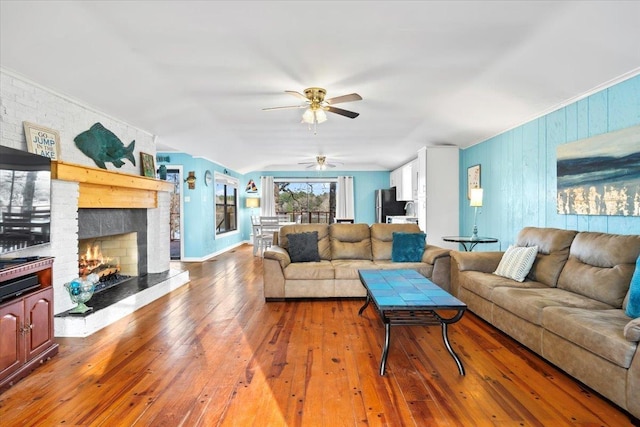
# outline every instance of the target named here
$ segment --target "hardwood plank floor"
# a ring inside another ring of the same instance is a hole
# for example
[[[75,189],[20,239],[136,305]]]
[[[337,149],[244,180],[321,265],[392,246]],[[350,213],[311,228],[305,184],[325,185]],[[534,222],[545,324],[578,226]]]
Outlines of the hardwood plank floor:
[[[190,283],[87,338],[59,338],[60,354],[0,396],[0,426],[42,426],[65,425],[98,426],[482,426],[487,425],[528,426],[624,426],[638,423],[633,418],[470,313],[449,329],[451,342],[466,368],[466,376],[460,376],[442,341],[439,327],[394,327],[385,377],[378,374],[384,329],[372,306],[359,317],[357,313],[364,300],[354,299],[264,303],[262,291],[262,258],[252,256],[251,246],[243,246],[206,262],[182,264],[192,274]]]

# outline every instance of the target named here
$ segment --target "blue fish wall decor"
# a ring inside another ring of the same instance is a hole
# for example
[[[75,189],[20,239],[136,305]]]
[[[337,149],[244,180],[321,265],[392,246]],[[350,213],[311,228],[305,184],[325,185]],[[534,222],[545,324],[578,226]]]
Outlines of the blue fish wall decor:
[[[107,169],[105,162],[111,162],[117,169],[124,165],[122,159],[126,158],[135,166],[135,159],[133,154],[135,145],[135,139],[126,147],[116,135],[98,122],[93,125],[90,129],[81,133],[74,138],[75,145],[86,155],[94,161],[97,166],[103,169]]]

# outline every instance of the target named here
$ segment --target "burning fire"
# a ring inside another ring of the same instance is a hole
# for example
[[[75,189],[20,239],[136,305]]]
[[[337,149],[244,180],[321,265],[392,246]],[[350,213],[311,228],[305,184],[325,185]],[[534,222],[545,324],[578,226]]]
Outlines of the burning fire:
[[[114,263],[112,258],[106,257],[102,254],[100,246],[96,245],[92,246],[88,243],[86,253],[79,256],[79,276],[84,277],[92,273],[98,274],[101,278],[107,276],[118,273],[120,270],[119,261],[116,259]]]

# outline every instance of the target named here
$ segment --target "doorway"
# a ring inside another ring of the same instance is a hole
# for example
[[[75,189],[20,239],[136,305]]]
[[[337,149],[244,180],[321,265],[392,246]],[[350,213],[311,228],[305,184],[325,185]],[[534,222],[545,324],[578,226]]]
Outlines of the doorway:
[[[181,236],[182,222],[181,217],[182,203],[181,194],[182,180],[181,178],[182,172],[181,168],[177,168],[169,166],[167,169],[167,181],[173,183],[173,189],[170,195],[170,260],[181,260],[181,256],[183,249]]]

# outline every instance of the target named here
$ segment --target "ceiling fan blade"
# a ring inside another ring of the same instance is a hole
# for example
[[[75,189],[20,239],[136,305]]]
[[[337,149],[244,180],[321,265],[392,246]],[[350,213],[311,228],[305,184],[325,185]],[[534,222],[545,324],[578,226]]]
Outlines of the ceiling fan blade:
[[[362,98],[359,94],[355,93],[351,93],[353,94],[349,94],[332,98],[328,99],[325,100],[326,103],[331,104],[335,104],[339,103],[357,101],[362,100]]]
[[[273,107],[263,108],[262,110],[266,111],[269,110],[289,109],[295,109],[306,108],[309,106],[305,105],[300,105],[296,106],[289,106]]]
[[[334,107],[330,106],[326,107],[327,112],[328,111],[353,119],[359,116],[359,113],[354,112]]]
[[[304,95],[296,91],[286,90],[285,93],[287,93],[302,99],[308,102],[308,98]]]

